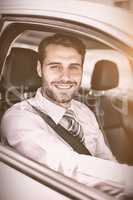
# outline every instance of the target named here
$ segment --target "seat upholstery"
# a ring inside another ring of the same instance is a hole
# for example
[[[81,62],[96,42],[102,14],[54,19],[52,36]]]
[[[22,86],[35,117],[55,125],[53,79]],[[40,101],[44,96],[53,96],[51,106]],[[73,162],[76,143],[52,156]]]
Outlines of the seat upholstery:
[[[23,86],[26,90],[36,90],[40,84],[40,80],[36,73],[37,59],[37,52],[31,49],[21,48],[13,47],[15,48],[12,48],[10,53],[8,57],[7,56],[6,64],[4,69],[3,80],[3,86],[6,88],[13,86],[13,87],[17,87],[19,88]]]
[[[13,105],[13,104],[23,100],[24,99],[30,97],[34,95],[37,88],[41,86],[41,81],[37,74],[36,70],[38,58],[37,52],[31,49],[21,48],[15,47],[11,49],[10,53],[7,58],[6,61],[3,72],[3,74],[0,85],[0,92],[1,96],[0,103],[0,120],[7,109],[8,108]]]
[[[101,60],[97,62],[96,61],[95,67],[93,71],[93,74],[91,80],[91,88],[94,90],[105,90],[103,91],[108,90],[114,88],[118,86],[119,76],[119,75],[116,63],[113,62],[109,60]]]
[[[30,49],[14,47],[15,48],[12,48],[10,53],[6,60],[6,64],[5,65],[1,83],[1,91],[4,91],[5,93],[5,97],[8,104],[8,97],[10,101],[10,103],[15,103],[15,102],[23,100],[24,96],[22,95],[26,94],[30,94],[31,95],[30,91],[31,92],[33,93],[39,86],[40,88],[41,83],[40,79],[37,74],[36,70],[38,57],[36,52],[34,50]]]
[[[131,144],[131,140],[129,136],[129,131],[130,133],[133,129],[132,122],[131,122],[133,118],[133,105],[132,107],[130,115],[124,116],[124,112],[121,112],[122,110],[123,103],[121,99],[116,97],[114,99],[110,96],[109,96],[102,94],[102,91],[112,89],[118,86],[119,79],[119,75],[118,71],[117,66],[114,62],[106,60],[102,60],[97,63],[96,63],[92,76],[91,82],[91,86],[93,93],[91,93],[95,96],[96,100],[95,107],[96,115],[100,125],[102,128],[106,137],[110,147],[117,160],[122,163],[133,164],[133,155],[132,151],[133,141]],[[101,96],[99,96],[95,95],[95,91],[101,91]]]
[[[10,52],[10,53],[7,58],[5,64],[2,77],[0,84],[0,92],[1,96],[0,105],[0,119],[7,108],[11,106],[15,103],[29,97],[33,96],[37,88],[41,86],[41,81],[37,74],[36,70],[38,57],[36,52],[34,50],[30,49],[23,48],[13,47]]]

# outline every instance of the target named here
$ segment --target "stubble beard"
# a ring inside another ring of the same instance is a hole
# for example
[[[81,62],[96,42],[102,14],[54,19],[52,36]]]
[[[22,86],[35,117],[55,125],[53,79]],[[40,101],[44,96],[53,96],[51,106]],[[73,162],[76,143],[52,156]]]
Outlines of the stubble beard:
[[[46,87],[42,89],[43,96],[44,96],[50,100],[54,102],[55,102],[55,103],[60,105],[61,104],[69,104],[73,98],[77,95],[78,91],[78,89],[71,93],[70,94],[66,92],[62,91],[58,92],[60,93],[58,95],[57,93],[52,91],[50,88]]]

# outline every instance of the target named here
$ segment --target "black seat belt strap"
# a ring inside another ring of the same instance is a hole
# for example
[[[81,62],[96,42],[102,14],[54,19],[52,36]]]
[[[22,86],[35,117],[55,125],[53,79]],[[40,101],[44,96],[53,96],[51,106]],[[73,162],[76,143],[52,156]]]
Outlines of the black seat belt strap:
[[[91,155],[91,154],[88,149],[87,149],[83,143],[81,143],[80,139],[78,137],[74,136],[67,130],[62,126],[60,124],[56,124],[52,119],[52,118],[45,113],[39,110],[39,109],[32,105],[28,102],[32,107],[43,119],[59,136],[70,145],[73,149],[74,150],[80,154],[82,154]]]

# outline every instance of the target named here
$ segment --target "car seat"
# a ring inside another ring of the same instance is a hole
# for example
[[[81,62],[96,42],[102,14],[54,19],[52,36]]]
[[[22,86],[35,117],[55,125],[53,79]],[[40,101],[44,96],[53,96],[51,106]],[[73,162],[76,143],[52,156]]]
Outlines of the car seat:
[[[124,127],[124,121],[125,117],[123,112],[121,112],[122,110],[123,104],[122,97],[116,95],[112,95],[107,92],[109,90],[117,87],[119,82],[119,75],[116,63],[113,62],[108,60],[99,60],[95,65],[95,66],[94,70],[92,74],[91,85],[92,94],[95,98],[95,107],[94,111],[98,120],[100,127],[105,135],[111,149],[117,160],[122,163],[133,164],[133,159],[132,144],[129,135],[128,126],[126,122]],[[133,116],[133,112],[131,112],[132,114]]]
[[[0,119],[5,111],[11,106],[15,103],[16,103],[30,97],[34,95],[37,88],[41,86],[41,81],[37,74],[36,70],[38,57],[37,52],[31,49],[21,48],[17,47],[13,47],[7,57],[3,71],[3,72],[0,84],[0,92],[1,96],[0,103]]]
[[[4,93],[3,97],[5,102],[3,102],[9,106],[10,106],[18,101],[20,101],[29,96],[32,95],[41,84],[40,79],[37,74],[36,72],[37,60],[37,52],[31,49],[21,48],[16,47],[12,48],[10,53],[6,60],[6,63],[3,72],[3,74],[1,82],[1,92]]]

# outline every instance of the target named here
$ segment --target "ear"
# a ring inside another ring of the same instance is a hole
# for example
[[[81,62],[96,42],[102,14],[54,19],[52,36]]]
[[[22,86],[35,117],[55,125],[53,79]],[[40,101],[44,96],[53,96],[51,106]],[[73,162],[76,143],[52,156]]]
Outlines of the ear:
[[[39,77],[42,77],[42,69],[40,61],[38,61],[37,64],[37,72]]]

